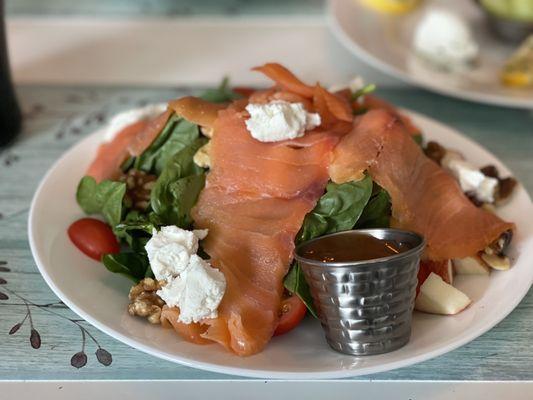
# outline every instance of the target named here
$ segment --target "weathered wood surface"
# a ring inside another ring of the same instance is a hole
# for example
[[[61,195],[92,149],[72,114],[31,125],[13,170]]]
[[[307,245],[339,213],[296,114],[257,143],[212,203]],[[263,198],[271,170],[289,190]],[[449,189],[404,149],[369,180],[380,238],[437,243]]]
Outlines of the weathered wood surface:
[[[50,88],[42,87],[21,87],[19,92],[26,119],[24,133],[14,146],[0,153],[0,260],[8,263],[0,266],[0,275],[7,283],[0,285],[0,292],[8,294],[9,299],[0,301],[0,379],[227,379],[231,377],[198,370],[163,361],[130,348],[98,331],[61,305],[38,273],[30,252],[26,233],[29,204],[35,188],[45,172],[58,157],[73,144],[102,124],[108,116],[120,110],[149,102],[163,100],[194,91],[187,89]],[[510,316],[489,332],[467,345],[448,354],[414,366],[356,379],[443,380],[533,380],[533,294],[532,290]],[[526,111],[509,110],[452,100],[417,90],[391,90],[383,90],[381,94],[403,106],[425,113],[453,126],[484,145],[498,156],[513,170],[529,192],[533,192],[533,114]],[[89,358],[86,366],[78,369],[71,366],[71,357],[82,349],[82,337],[80,324],[113,356],[112,364],[106,367],[98,362],[94,353],[98,347],[87,337],[86,352]],[[23,319],[26,312],[25,304],[8,290],[13,291],[35,304],[50,304],[45,310],[31,307],[34,326],[41,336],[41,346],[36,350],[30,346],[29,320],[13,335],[8,334],[11,328]]]

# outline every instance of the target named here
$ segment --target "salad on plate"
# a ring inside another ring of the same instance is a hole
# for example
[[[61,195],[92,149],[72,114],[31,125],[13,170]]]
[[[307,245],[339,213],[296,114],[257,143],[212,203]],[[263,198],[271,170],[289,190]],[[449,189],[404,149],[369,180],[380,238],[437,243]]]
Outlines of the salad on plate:
[[[254,69],[275,83],[269,89],[231,88],[227,81],[198,97],[191,96],[118,114],[108,125],[106,136],[75,192],[78,205],[89,216],[73,222],[67,233],[75,246],[111,271],[131,279],[128,313],[174,330],[183,338],[197,344],[217,343],[241,357],[262,352],[273,336],[288,333],[307,315],[316,316],[309,288],[299,265],[293,259],[295,246],[308,240],[341,231],[364,228],[393,227],[414,231],[424,236],[427,246],[420,265],[415,308],[420,311],[448,315],[459,313],[472,302],[467,295],[453,287],[453,274],[485,274],[511,268],[511,260],[506,255],[516,226],[495,215],[498,205],[509,199],[517,183],[512,177],[501,177],[495,167],[489,165],[480,168],[469,163],[460,152],[436,142],[425,143],[422,133],[403,112],[373,94],[375,85],[347,85],[330,91],[320,85],[306,85],[281,64],[269,63]]]

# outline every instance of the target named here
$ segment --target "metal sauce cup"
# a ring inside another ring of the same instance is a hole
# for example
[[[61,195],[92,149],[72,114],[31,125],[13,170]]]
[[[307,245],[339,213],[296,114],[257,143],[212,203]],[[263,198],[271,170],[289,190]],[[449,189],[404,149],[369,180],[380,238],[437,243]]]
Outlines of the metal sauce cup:
[[[425,241],[423,237],[413,232],[394,229],[365,229],[339,232],[326,237],[346,235],[369,235],[396,245],[401,248],[407,246],[408,250],[386,257],[368,260],[351,262],[327,262],[306,258],[303,251],[327,236],[322,237],[303,243],[297,247],[295,257],[302,269],[310,290],[328,343],[335,351],[355,355],[372,355],[393,351],[405,345],[409,340],[411,332],[411,322],[415,299],[420,256],[425,246]]]

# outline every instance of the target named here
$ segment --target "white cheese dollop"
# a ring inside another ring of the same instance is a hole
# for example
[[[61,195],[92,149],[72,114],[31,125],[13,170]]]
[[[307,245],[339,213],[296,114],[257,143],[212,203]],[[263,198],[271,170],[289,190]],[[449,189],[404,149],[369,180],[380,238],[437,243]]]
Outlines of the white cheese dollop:
[[[151,104],[144,107],[132,109],[122,112],[114,116],[108,123],[104,137],[104,140],[108,142],[114,139],[115,136],[127,126],[139,121],[142,120],[155,118],[167,109],[167,103],[160,103],[158,104]]]
[[[147,243],[145,247],[152,270],[156,279],[167,282],[157,293],[169,307],[177,306],[180,310],[179,321],[185,323],[198,322],[205,318],[215,318],[217,314],[217,308],[225,292],[226,282],[224,275],[218,270],[212,267],[209,262],[202,259],[197,255],[199,241],[207,236],[207,230],[199,230],[189,231],[173,226],[165,226],[158,232],[154,230],[152,237]]]
[[[250,103],[245,107],[251,117],[245,121],[247,129],[255,139],[264,142],[273,142],[302,137],[306,130],[310,130],[319,126],[321,122],[320,115],[316,113],[310,113],[306,111],[302,103],[292,103],[281,100],[275,100],[265,104]]]
[[[153,273],[157,280],[168,280],[179,275],[185,269],[189,262],[190,257],[198,252],[198,242],[207,236],[207,230],[198,230],[190,231],[179,228],[176,226],[163,226],[158,233],[155,229],[151,238],[145,246]]]
[[[444,69],[450,70],[459,69],[472,63],[477,57],[479,52],[479,48],[473,37],[472,33],[468,25],[460,16],[445,10],[434,9],[427,13],[418,25],[415,32],[414,39],[414,46],[419,55],[436,65]]]
[[[498,180],[494,178],[485,176],[480,170],[464,160],[460,154],[452,151],[447,151],[441,162],[442,167],[449,171],[458,181],[463,192],[468,192],[473,193],[478,200],[487,203],[493,203],[495,200],[495,195],[498,184]]]
[[[198,322],[205,318],[216,318],[218,306],[224,294],[226,285],[224,275],[219,270],[212,268],[208,262],[196,255],[191,255],[188,266],[177,278],[173,279],[160,289],[157,293],[166,303],[170,307],[176,306],[180,308],[179,321],[185,323]]]

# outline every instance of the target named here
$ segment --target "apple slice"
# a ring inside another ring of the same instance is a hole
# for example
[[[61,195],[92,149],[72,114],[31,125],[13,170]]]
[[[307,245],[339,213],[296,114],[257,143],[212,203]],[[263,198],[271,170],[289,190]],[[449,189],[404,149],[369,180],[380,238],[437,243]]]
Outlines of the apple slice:
[[[454,272],[457,274],[466,275],[490,275],[490,269],[488,265],[482,260],[480,256],[476,255],[475,256],[462,258],[463,259],[453,259]]]
[[[453,284],[453,268],[451,260],[438,261],[422,260],[420,263],[420,270],[423,271],[419,274],[419,278],[420,276],[426,277],[432,272],[440,276],[446,283]],[[423,283],[424,279],[420,282]]]
[[[415,309],[421,311],[434,314],[454,315],[460,312],[470,304],[471,300],[462,292],[446,282],[438,275],[432,272],[420,287],[420,292],[417,297],[415,303]]]
[[[417,296],[420,290],[420,287],[432,272],[438,275],[447,283],[452,284],[453,282],[453,269],[452,265],[451,260],[438,261],[422,260],[420,263],[418,275],[417,277],[418,281],[416,290]]]

